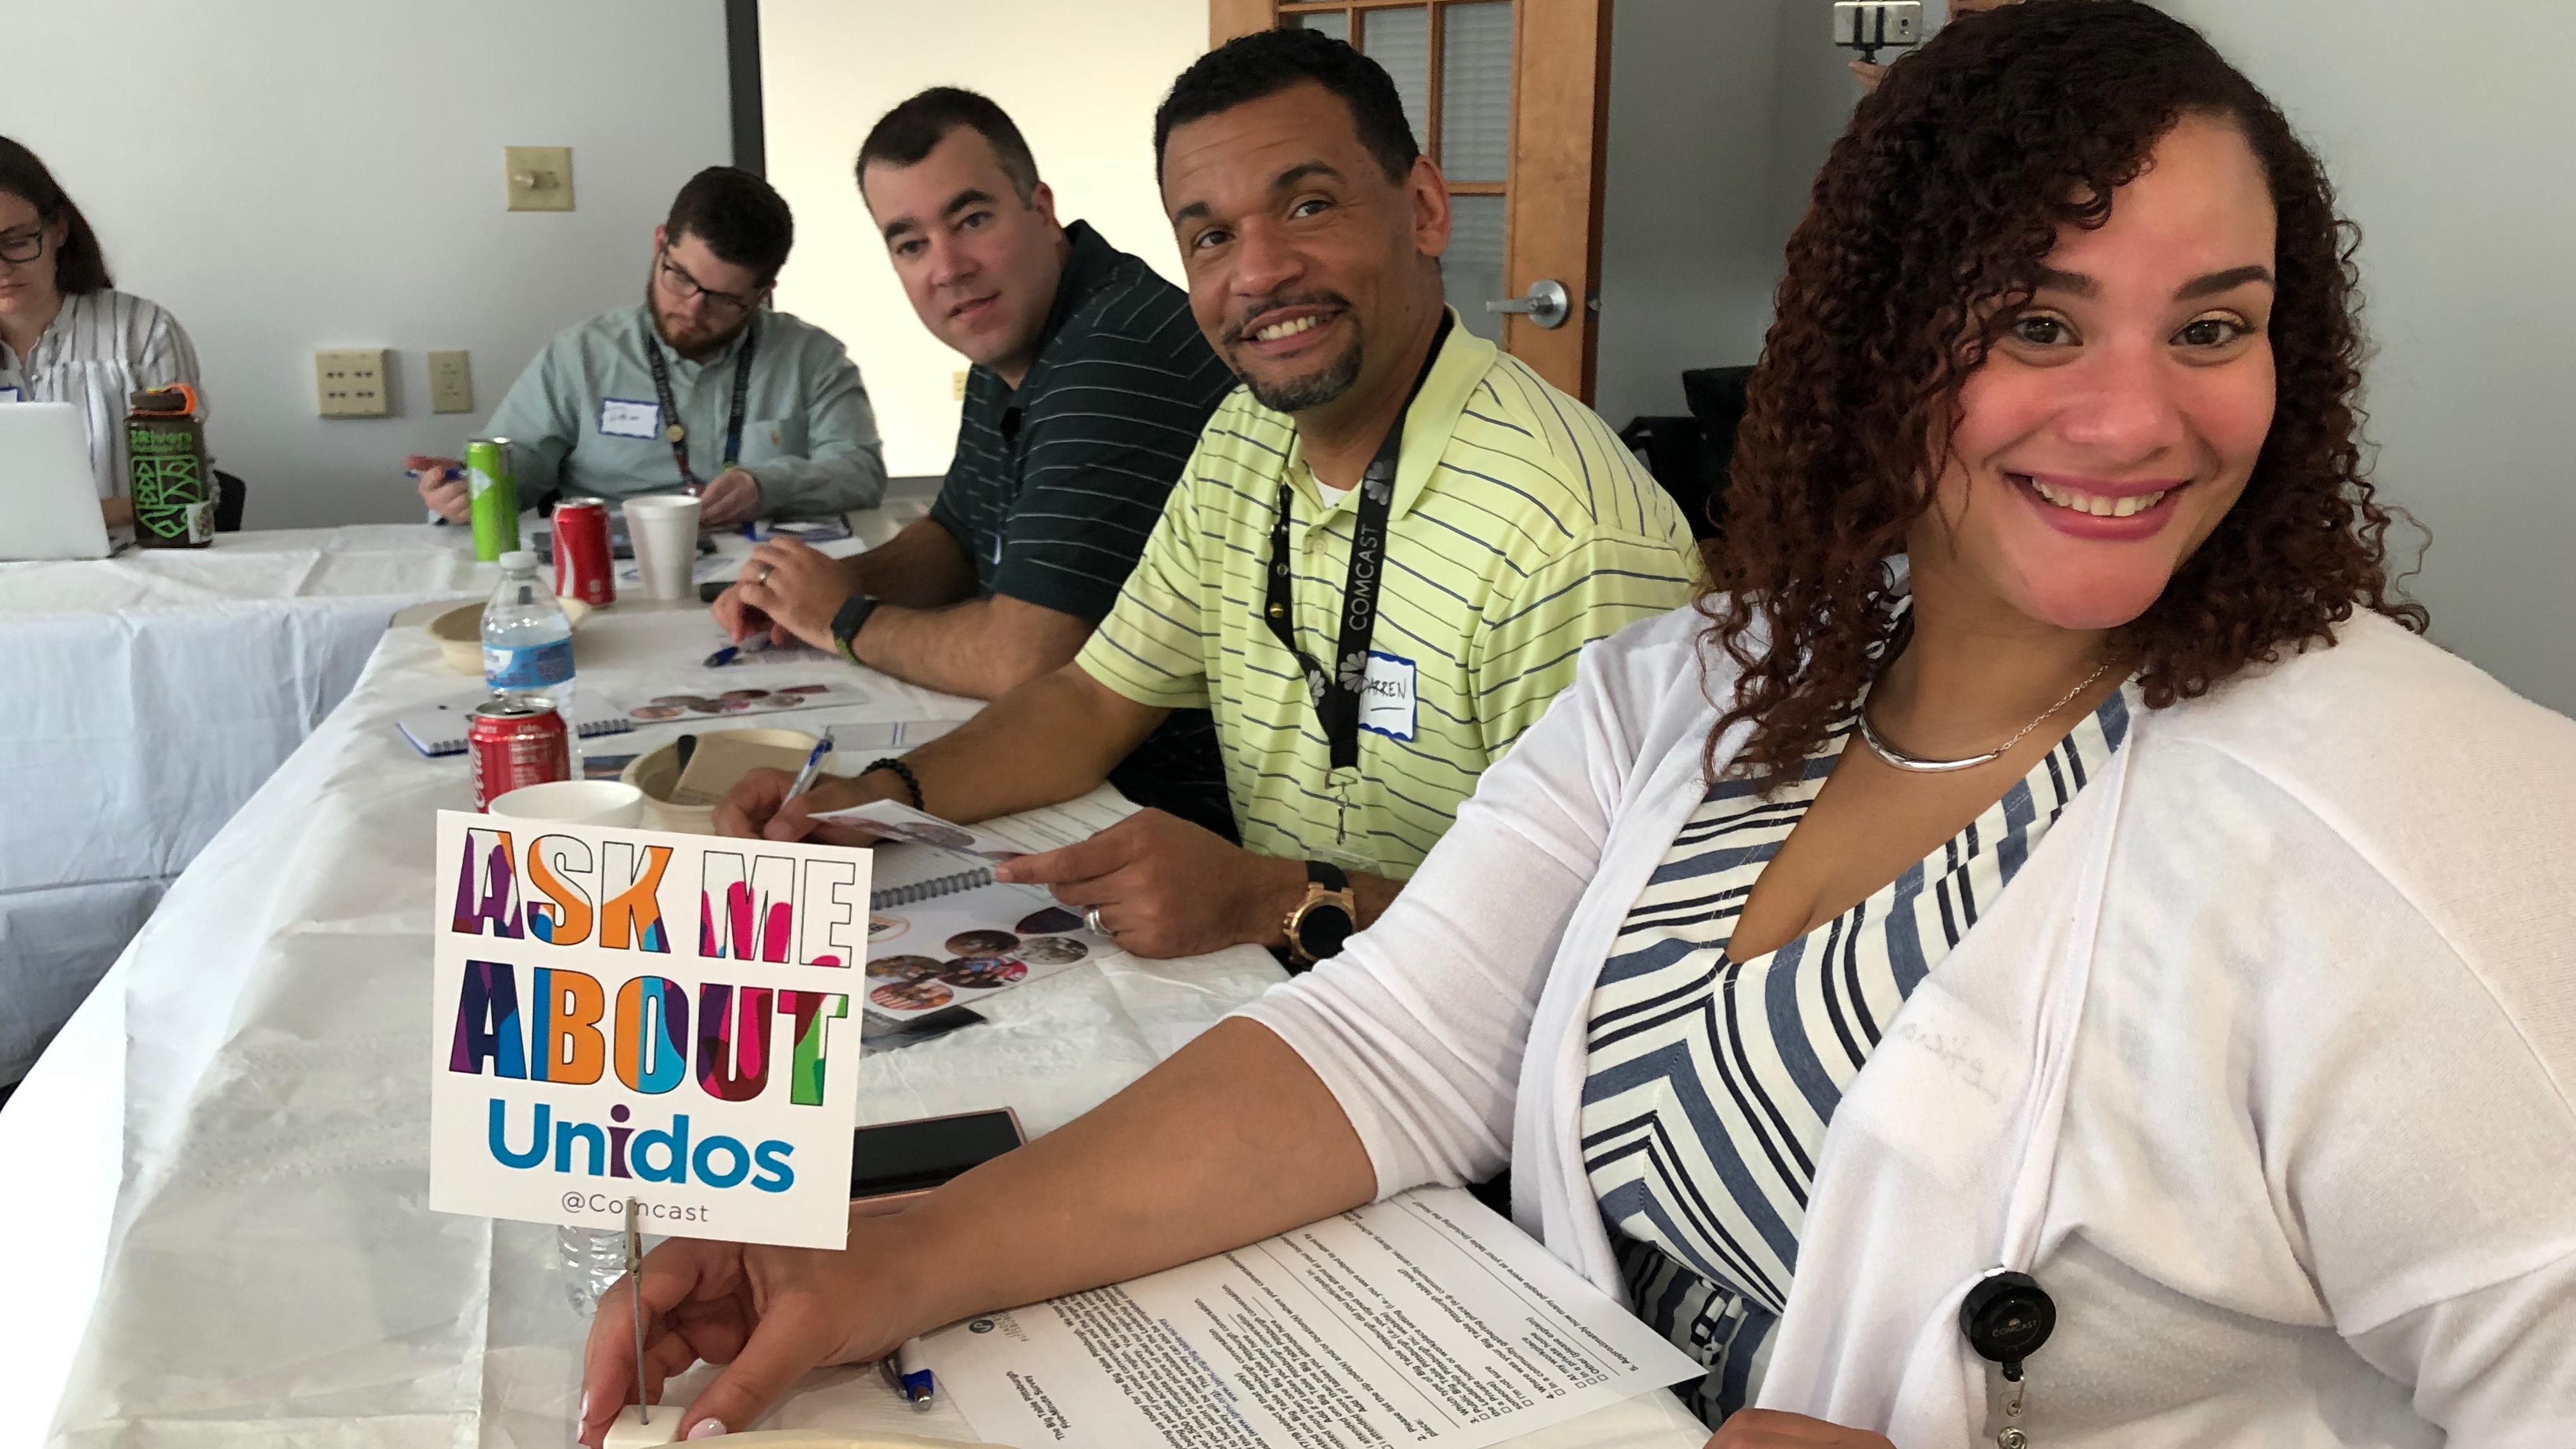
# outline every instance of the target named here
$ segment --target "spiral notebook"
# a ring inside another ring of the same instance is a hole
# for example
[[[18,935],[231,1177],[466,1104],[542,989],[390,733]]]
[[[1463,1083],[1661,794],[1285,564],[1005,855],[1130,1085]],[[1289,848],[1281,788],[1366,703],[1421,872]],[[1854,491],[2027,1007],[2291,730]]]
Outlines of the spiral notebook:
[[[397,717],[396,728],[423,757],[439,758],[463,753],[467,746],[467,731],[473,710],[491,696],[476,695]],[[636,727],[621,704],[607,699],[577,697],[574,708],[564,717],[567,727],[584,739],[630,732]]]
[[[1114,948],[1114,943],[1084,928],[1079,914],[1063,907],[1046,888],[995,882],[992,866],[999,860],[1074,843],[1132,813],[1134,806],[1107,789],[1066,805],[969,828],[885,801],[817,817],[870,830],[886,841],[875,849],[866,968],[868,1013],[882,1020],[903,1020],[982,1000],[1003,990],[1060,972]]]

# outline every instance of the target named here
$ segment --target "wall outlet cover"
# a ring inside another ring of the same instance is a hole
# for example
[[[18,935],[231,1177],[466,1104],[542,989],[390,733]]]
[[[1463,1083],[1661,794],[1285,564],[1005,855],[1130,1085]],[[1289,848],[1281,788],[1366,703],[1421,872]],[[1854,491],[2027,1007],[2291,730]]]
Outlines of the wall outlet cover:
[[[469,352],[463,350],[430,351],[426,356],[432,412],[438,414],[462,413],[474,411]]]
[[[513,211],[574,211],[571,147],[533,147],[505,146],[505,174],[507,209]]]
[[[391,412],[389,392],[389,358],[386,348],[321,350],[314,355],[320,416],[328,417],[385,416]]]

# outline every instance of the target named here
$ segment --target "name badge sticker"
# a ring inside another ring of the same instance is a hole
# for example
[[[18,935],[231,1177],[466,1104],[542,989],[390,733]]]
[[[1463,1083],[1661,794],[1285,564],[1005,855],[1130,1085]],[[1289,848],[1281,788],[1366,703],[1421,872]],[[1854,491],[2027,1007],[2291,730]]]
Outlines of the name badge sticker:
[[[657,402],[609,398],[602,401],[598,428],[601,435],[652,440],[661,436],[661,409]]]
[[[1373,649],[1369,655],[1361,691],[1360,728],[1409,743],[1415,738],[1417,715],[1417,670],[1414,661]]]
[[[26,395],[23,389],[14,384],[0,383],[0,402],[16,403],[25,401]]]

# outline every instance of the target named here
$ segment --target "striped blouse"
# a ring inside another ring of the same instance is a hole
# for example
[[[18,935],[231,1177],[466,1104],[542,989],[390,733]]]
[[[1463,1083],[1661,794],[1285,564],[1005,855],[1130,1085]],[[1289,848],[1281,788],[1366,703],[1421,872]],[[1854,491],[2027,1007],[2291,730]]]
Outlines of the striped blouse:
[[[1710,1370],[1684,1397],[1711,1427],[1756,1396],[1771,1331],[1786,1303],[1813,1171],[1833,1109],[1914,987],[1954,948],[2089,778],[2122,744],[2134,705],[2130,686],[2114,693],[1973,823],[1865,901],[1768,954],[1736,963],[1723,950],[1757,877],[1810,806],[1853,734],[1849,720],[1808,759],[1803,778],[1767,800],[1756,782],[1724,779],[1708,790],[1623,922],[1591,1000],[1581,1127],[1586,1166],[1639,1315]]]
[[[0,400],[70,402],[82,407],[98,495],[103,499],[128,494],[125,423],[132,391],[181,382],[196,386],[200,377],[197,357],[189,337],[169,312],[145,298],[111,290],[67,296],[57,316],[27,356],[21,359],[0,344]]]

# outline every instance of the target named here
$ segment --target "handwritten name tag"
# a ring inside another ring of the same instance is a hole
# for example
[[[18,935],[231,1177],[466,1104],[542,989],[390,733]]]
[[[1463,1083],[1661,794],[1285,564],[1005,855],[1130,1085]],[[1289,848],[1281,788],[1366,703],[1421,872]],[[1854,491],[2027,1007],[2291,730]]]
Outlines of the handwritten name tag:
[[[1361,692],[1361,728],[1409,743],[1414,738],[1417,718],[1417,670],[1414,661],[1373,649],[1369,655]]]
[[[656,439],[661,435],[661,411],[657,402],[628,400],[610,398],[603,400],[599,421],[599,432],[604,436]]]

